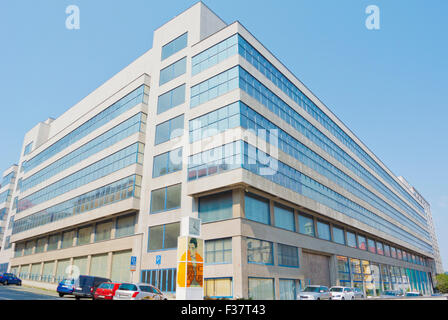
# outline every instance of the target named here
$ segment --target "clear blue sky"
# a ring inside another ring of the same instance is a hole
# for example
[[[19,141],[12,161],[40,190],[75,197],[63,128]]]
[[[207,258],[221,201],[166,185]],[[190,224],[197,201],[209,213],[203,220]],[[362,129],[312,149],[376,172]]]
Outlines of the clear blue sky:
[[[447,124],[448,62],[447,23],[448,1],[442,0],[421,1],[411,0],[327,0],[284,0],[272,1],[204,0],[206,4],[228,23],[238,20],[247,28],[299,78],[397,175],[402,175],[422,193],[431,204],[445,268],[448,271],[448,141]],[[24,134],[38,122],[50,117],[57,117],[151,47],[153,30],[196,2],[192,0],[145,0],[113,1],[97,0],[67,1],[3,0],[0,4],[0,120],[0,170],[4,170],[11,164],[17,162]],[[370,31],[365,26],[365,8],[371,4],[379,6],[381,15],[380,30]],[[65,9],[70,3],[80,7],[80,30],[67,30]]]

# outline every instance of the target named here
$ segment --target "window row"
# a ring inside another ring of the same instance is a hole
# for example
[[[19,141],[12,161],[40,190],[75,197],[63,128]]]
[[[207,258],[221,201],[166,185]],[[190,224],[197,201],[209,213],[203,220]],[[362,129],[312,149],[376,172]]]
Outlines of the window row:
[[[21,190],[25,191],[39,184],[61,172],[99,152],[132,135],[137,132],[145,132],[147,115],[143,113],[139,113],[99,136],[44,168],[22,181]]]
[[[135,143],[127,147],[84,168],[66,177],[61,179],[54,183],[24,198],[19,200],[17,213],[27,209],[56,197],[81,186],[106,176],[130,165],[136,163],[143,164],[143,159],[144,145],[141,143]]]
[[[159,86],[160,86],[178,77],[186,72],[186,56],[178,61],[168,66],[160,71],[160,73]]]
[[[15,172],[13,171],[11,172],[5,176],[4,176],[0,185],[0,188],[5,186],[11,183],[11,182],[15,177]]]
[[[145,103],[146,105],[148,101],[149,87],[142,85],[104,110],[99,113],[47,148],[31,159],[23,163],[22,166],[26,172],[34,168],[77,141],[81,139],[97,129],[125,112],[140,103]]]
[[[31,215],[25,217],[14,222],[12,234],[16,234],[22,232],[32,229],[79,214],[132,197],[140,198],[142,176],[135,175],[120,180],[61,203]]]
[[[123,216],[115,219],[86,226],[41,238],[39,239],[16,244],[14,251],[14,257],[19,257],[67,248],[114,239],[130,236],[134,235],[135,230],[136,218],[135,214]],[[112,238],[113,231],[115,232],[115,236]]]

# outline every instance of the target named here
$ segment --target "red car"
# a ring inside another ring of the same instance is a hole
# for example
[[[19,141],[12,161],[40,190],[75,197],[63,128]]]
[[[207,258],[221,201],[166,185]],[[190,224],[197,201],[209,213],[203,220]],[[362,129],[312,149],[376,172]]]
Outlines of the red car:
[[[120,285],[120,283],[119,283],[106,282],[99,285],[94,294],[94,300],[112,300],[114,295],[116,291]]]

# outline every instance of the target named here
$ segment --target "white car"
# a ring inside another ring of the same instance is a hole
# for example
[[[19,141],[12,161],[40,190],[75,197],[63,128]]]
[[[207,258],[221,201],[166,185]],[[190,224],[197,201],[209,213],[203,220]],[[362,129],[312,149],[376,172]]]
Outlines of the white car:
[[[309,285],[302,291],[298,294],[298,300],[327,300],[331,299],[331,295],[328,289],[329,288],[325,286],[313,285]]]
[[[167,300],[167,297],[157,288],[149,284],[145,283],[131,284],[133,283],[122,283],[116,291],[113,300]]]
[[[336,286],[334,286],[330,288],[330,292],[332,296],[332,300],[353,300],[355,299],[354,294],[354,292],[352,288],[348,287]]]

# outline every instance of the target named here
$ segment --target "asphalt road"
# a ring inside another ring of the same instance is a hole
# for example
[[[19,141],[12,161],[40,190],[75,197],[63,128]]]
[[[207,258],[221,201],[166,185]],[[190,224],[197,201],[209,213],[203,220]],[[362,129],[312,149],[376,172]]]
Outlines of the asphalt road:
[[[26,287],[13,285],[3,286],[5,285],[0,285],[0,301],[3,300],[68,300],[73,299],[73,297],[61,298],[55,293],[49,291]]]

